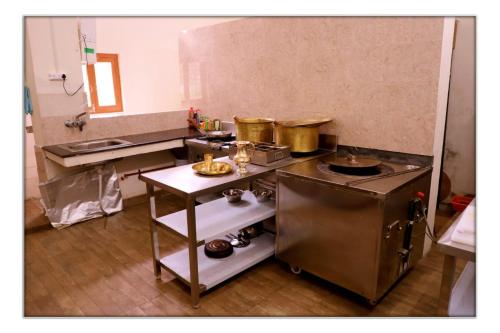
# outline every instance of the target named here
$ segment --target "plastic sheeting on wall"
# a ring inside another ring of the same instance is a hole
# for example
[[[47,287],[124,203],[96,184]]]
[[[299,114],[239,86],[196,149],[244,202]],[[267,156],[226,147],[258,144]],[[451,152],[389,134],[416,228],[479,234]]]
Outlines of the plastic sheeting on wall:
[[[60,176],[39,185],[42,198],[42,202],[45,207],[46,215],[49,219],[53,227],[60,229],[66,227],[75,223],[111,214],[122,210],[123,206],[122,197],[119,186],[117,173],[113,164],[96,165],[84,171],[73,174]]]

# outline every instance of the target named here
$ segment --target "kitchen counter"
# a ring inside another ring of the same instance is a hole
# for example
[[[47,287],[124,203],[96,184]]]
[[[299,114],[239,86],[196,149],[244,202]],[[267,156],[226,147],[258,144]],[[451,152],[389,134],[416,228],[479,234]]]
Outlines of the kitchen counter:
[[[388,175],[388,177],[350,185],[345,183],[351,181],[355,181],[360,178],[329,171],[328,167],[318,159],[314,159],[304,163],[292,165],[278,170],[278,174],[285,174],[298,176],[302,178],[313,180],[340,187],[366,192],[370,195],[375,194],[383,196],[395,191],[403,185],[427,174],[432,171],[432,167],[422,167],[419,170],[417,166],[395,163],[384,161],[383,165],[391,168],[396,172],[408,172],[412,166],[415,170],[414,171],[393,176]],[[368,179],[370,176],[366,176]]]
[[[452,239],[453,234],[459,225],[464,222],[463,219],[471,219],[475,227],[475,202],[473,201],[469,205],[460,215],[440,238],[437,243],[437,248],[444,256],[443,269],[438,306],[438,314],[444,316],[453,315],[453,312],[463,312],[459,315],[471,316],[475,316],[475,271],[476,251],[475,245],[466,244],[457,242]],[[458,279],[455,280],[455,276],[457,257],[469,261]]]
[[[114,149],[108,149],[107,151],[122,149],[156,143],[181,139],[188,139],[197,137],[202,135],[199,131],[189,128],[178,128],[180,129],[175,129],[156,132],[131,135],[109,138],[110,139],[119,139],[131,142],[130,145],[118,147]],[[65,149],[59,145],[43,146],[42,149],[59,157],[63,158],[96,153],[91,151],[81,152],[72,152]],[[98,140],[104,140],[104,138]],[[76,144],[81,142],[75,142]]]
[[[217,177],[203,176],[196,174],[192,169],[192,164],[169,169],[160,170],[141,174],[139,178],[144,181],[171,192],[184,197],[194,197],[226,188],[235,183],[239,183],[243,181],[251,181],[262,176],[266,173],[271,172],[279,168],[303,162],[330,154],[332,151],[324,150],[317,154],[309,156],[279,160],[267,166],[263,166],[251,164],[247,166],[248,173],[240,176],[236,171],[236,166],[232,173],[227,175]],[[220,161],[229,163],[234,166],[234,162],[227,157],[221,157],[213,161]]]
[[[265,232],[252,240],[248,247],[235,249],[232,255],[222,260],[214,260],[205,256],[203,243],[225,233],[238,233],[239,229],[264,220],[275,215],[275,202],[258,203],[253,195],[248,191],[244,193],[244,200],[235,204],[228,203],[224,197],[195,207],[195,198],[201,195],[211,193],[264,177],[278,168],[323,156],[332,152],[325,149],[312,156],[279,160],[269,166],[247,165],[248,173],[240,176],[236,171],[233,162],[227,156],[216,159],[233,165],[233,172],[227,175],[210,177],[196,174],[192,168],[192,164],[140,174],[139,179],[145,181],[150,205],[150,232],[153,256],[153,267],[156,278],[161,280],[161,268],[165,269],[190,287],[192,307],[199,307],[200,293],[209,289],[274,254],[274,235]],[[185,199],[187,209],[165,216],[157,216],[156,205],[155,186]],[[188,247],[161,258],[157,227],[158,225],[182,237],[188,242]]]

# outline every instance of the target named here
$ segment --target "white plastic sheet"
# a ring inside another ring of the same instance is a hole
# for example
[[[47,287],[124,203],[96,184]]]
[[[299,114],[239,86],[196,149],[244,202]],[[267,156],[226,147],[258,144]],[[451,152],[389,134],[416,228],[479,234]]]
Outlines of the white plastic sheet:
[[[42,202],[46,211],[46,215],[49,219],[53,227],[60,229],[66,227],[75,223],[110,214],[123,210],[122,198],[118,182],[118,177],[114,166],[112,163],[92,167],[84,171],[68,175],[62,175],[39,185],[42,198]]]

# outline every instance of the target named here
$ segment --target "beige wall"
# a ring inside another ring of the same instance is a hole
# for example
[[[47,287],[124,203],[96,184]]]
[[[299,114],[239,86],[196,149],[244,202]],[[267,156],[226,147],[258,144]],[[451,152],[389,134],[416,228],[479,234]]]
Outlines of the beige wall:
[[[179,79],[178,36],[186,29],[233,20],[237,18],[125,18],[110,18],[100,17],[96,19],[97,52],[112,52],[120,54],[120,66],[124,104],[124,112],[119,114],[121,119],[98,118],[88,120],[83,132],[64,127],[64,122],[84,110],[85,98],[82,90],[71,98],[64,93],[61,81],[48,81],[48,72],[63,72],[68,74],[67,88],[70,92],[79,87],[82,81],[80,54],[78,39],[78,19],[74,17],[28,17],[26,21],[26,30],[30,37],[30,45],[33,61],[34,83],[39,103],[39,130],[35,133],[37,145],[41,146],[100,138],[177,128],[186,126],[186,113],[165,113],[168,111],[180,109]],[[131,120],[124,116],[132,116]],[[140,118],[136,116],[146,114]]]
[[[231,21],[238,18],[207,17],[175,18],[155,17],[137,18],[117,17],[113,18],[99,17],[96,20],[97,52],[106,53],[118,53],[119,57],[124,109],[125,115],[161,112],[181,109],[180,79],[179,64],[179,37],[185,30]]]
[[[195,30],[181,37],[181,61],[184,68],[193,67],[191,76],[185,75],[186,84],[192,91],[201,90],[201,98],[188,98],[184,105],[197,105],[210,116],[227,119],[234,115],[245,116],[265,116],[280,119],[301,118],[319,115],[331,116],[335,124],[327,125],[321,131],[339,135],[340,144],[428,155],[433,155],[433,146],[443,27],[443,18],[410,17],[398,18],[381,18],[319,17],[315,18],[250,18]],[[201,82],[200,87],[193,88],[197,81]]]
[[[40,147],[49,145],[158,131],[186,127],[187,112],[166,112],[180,109],[178,58],[178,36],[182,30],[236,19],[233,18],[97,18],[97,52],[119,52],[125,110],[119,117],[87,119],[87,124],[82,131],[65,127],[64,122],[84,110],[85,98],[82,90],[72,97],[67,96],[64,92],[61,81],[48,81],[48,72],[65,72],[68,76],[66,87],[71,92],[80,86],[82,78],[78,33],[78,21],[76,17],[28,17],[25,21],[26,34],[25,63],[26,82],[31,90],[35,109],[33,117],[34,140],[29,136],[26,140],[26,172],[27,196],[36,195],[36,186],[38,182],[33,176],[34,166],[32,162],[36,155],[38,175],[41,182],[69,171],[44,157]],[[116,165],[120,174],[171,164],[174,160],[169,152],[161,152],[125,159]],[[122,181],[120,185],[125,197],[134,196],[145,192],[145,186],[134,176]]]
[[[453,56],[449,97],[443,167],[451,180],[453,192],[459,194],[475,194],[475,157],[476,153],[475,146],[475,102],[475,17],[461,17],[457,19],[455,45]]]

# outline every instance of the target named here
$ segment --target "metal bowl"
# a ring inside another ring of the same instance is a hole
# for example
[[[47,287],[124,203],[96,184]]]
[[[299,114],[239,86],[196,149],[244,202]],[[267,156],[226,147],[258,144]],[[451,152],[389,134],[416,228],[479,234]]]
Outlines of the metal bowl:
[[[265,189],[257,189],[252,191],[258,203],[259,202],[265,202],[269,200],[272,194],[272,191]]]
[[[228,190],[224,190],[222,193],[230,203],[235,203],[240,201],[244,191],[240,189],[226,189]]]

